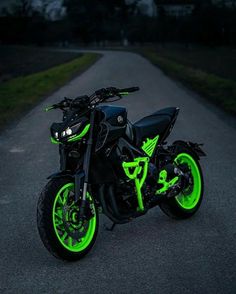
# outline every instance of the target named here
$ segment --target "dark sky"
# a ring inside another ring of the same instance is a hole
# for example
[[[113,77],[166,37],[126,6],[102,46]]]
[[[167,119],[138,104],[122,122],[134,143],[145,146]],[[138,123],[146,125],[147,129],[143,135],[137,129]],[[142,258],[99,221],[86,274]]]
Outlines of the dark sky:
[[[16,3],[17,3],[18,0],[0,0],[0,8],[7,7],[11,6],[11,4]],[[141,0],[140,3],[145,4],[147,4],[147,13],[151,14],[152,12],[152,4],[153,0]],[[59,3],[63,1],[59,0],[52,0],[52,2],[59,2]],[[40,0],[32,0],[36,2],[34,3],[40,2]],[[127,0],[128,2],[132,2],[132,0]]]

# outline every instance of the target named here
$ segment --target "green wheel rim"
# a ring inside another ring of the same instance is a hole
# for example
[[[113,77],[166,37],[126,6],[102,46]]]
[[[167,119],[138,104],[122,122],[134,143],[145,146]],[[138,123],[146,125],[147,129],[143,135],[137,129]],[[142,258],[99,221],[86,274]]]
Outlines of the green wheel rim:
[[[192,189],[191,193],[187,194],[181,193],[177,196],[175,198],[177,202],[183,209],[190,210],[194,208],[198,204],[199,200],[200,200],[202,187],[201,178],[200,172],[197,164],[193,157],[186,153],[181,153],[175,158],[175,162],[179,164],[187,164],[191,172],[193,183]]]
[[[61,188],[58,192],[56,196],[54,201],[52,214],[53,224],[54,230],[57,238],[63,247],[72,252],[80,252],[84,250],[88,247],[92,240],[96,229],[96,211],[93,203],[93,209],[95,214],[93,218],[88,221],[87,231],[81,239],[77,240],[70,236],[68,234],[66,230],[63,225],[63,220],[62,216],[63,212],[63,207],[66,203],[68,199],[70,192],[74,190],[74,183],[68,183]],[[92,199],[89,193],[87,193],[87,199],[92,200]],[[79,230],[83,232],[83,227]]]

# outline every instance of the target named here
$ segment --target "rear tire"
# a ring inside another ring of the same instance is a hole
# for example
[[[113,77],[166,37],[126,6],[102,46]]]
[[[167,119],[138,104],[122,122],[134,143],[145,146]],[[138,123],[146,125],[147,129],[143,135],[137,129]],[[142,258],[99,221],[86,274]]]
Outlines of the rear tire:
[[[94,215],[91,219],[81,225],[76,219],[77,212],[76,207],[70,197],[73,197],[74,183],[68,178],[56,178],[51,180],[50,180],[43,190],[38,200],[37,213],[37,223],[39,234],[43,243],[50,253],[56,257],[64,260],[73,261],[79,260],[87,254],[92,248],[96,240],[99,224],[99,218],[97,209],[92,197],[88,194],[89,201],[93,207]],[[67,205],[70,198],[71,207]],[[78,237],[77,233],[85,237]],[[65,207],[68,209],[66,212]]]
[[[187,164],[190,168],[193,180],[193,185],[191,194],[184,195],[184,193],[181,193],[175,197],[169,198],[164,201],[159,205],[162,211],[167,215],[172,218],[179,219],[184,219],[188,218],[192,216],[197,212],[200,207],[202,201],[204,190],[204,183],[203,176],[200,164],[198,159],[194,153],[188,148],[182,145],[176,145],[176,160],[183,163]]]

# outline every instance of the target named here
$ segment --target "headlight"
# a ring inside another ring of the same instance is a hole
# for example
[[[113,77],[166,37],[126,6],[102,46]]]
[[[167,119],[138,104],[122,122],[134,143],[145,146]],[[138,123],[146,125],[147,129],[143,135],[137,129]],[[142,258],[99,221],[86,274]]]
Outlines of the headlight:
[[[67,128],[65,132],[67,133],[65,134],[69,136],[70,134],[71,136],[73,132],[71,128]]]
[[[79,123],[71,127],[69,127],[61,133],[61,137],[71,136],[73,134],[77,133],[81,125],[81,123]]]

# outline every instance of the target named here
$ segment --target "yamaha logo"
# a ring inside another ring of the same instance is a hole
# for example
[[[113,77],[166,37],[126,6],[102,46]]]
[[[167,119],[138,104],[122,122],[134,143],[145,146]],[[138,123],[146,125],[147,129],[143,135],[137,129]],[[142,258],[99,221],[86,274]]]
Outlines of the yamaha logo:
[[[124,120],[122,116],[118,116],[117,119],[118,123],[121,123],[119,124],[123,123],[123,119]]]

